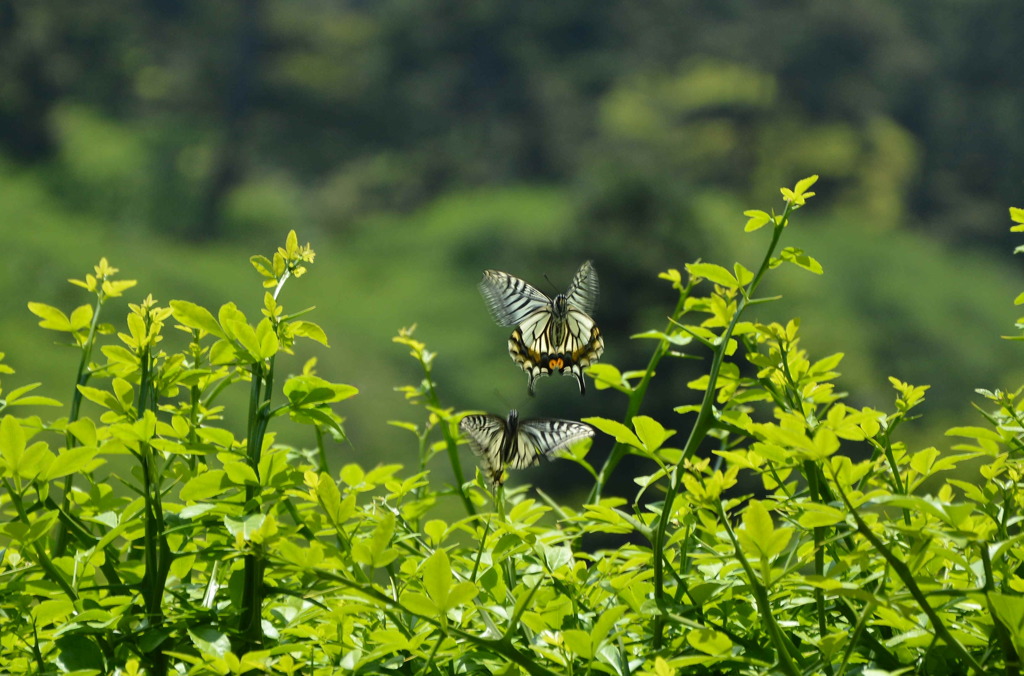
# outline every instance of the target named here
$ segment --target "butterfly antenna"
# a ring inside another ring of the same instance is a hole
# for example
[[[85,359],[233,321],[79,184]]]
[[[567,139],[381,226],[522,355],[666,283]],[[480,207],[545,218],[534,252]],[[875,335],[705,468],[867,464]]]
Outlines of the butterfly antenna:
[[[560,292],[554,283],[550,279],[546,273],[543,276],[549,285],[551,289],[552,293],[550,295],[553,297]]]

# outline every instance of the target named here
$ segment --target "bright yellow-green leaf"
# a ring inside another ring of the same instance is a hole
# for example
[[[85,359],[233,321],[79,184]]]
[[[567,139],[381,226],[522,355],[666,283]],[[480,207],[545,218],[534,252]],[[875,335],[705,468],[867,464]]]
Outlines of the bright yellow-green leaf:
[[[709,655],[721,655],[729,652],[733,645],[731,640],[725,634],[709,629],[696,629],[687,632],[686,637],[687,642],[695,649]]]
[[[582,421],[595,427],[606,434],[615,438],[618,442],[633,446],[639,449],[643,449],[643,444],[633,431],[621,423],[601,417],[591,417],[587,418],[583,418]]]
[[[675,434],[675,430],[667,430],[656,420],[648,416],[635,416],[632,421],[637,436],[643,444],[643,448],[650,452],[654,452],[663,445],[666,440],[670,438]]]
[[[759,229],[772,220],[769,214],[760,210],[749,210],[742,213],[749,218],[744,229],[747,233]]]
[[[258,478],[253,468],[246,463],[241,461],[231,461],[224,464],[224,470],[232,483],[240,485],[254,485],[258,484]]]
[[[28,302],[28,309],[43,320],[39,322],[39,326],[46,329],[68,332],[72,330],[70,319],[63,312],[56,308],[42,303],[34,302]]]
[[[805,503],[802,507],[804,511],[798,519],[799,525],[805,528],[809,528],[829,526],[845,521],[846,515],[843,511],[830,506],[817,503]]]
[[[1009,210],[1011,220],[1018,225],[1011,227],[1011,231],[1015,232],[1024,231],[1024,209],[1016,207],[1010,207]]]
[[[707,263],[690,263],[686,265],[687,271],[693,276],[703,278],[721,286],[732,289],[738,288],[739,284],[736,278],[725,268],[718,265]]]
[[[572,652],[588,660],[593,658],[594,653],[590,635],[585,631],[577,629],[569,629],[562,632],[562,637],[565,643]]]

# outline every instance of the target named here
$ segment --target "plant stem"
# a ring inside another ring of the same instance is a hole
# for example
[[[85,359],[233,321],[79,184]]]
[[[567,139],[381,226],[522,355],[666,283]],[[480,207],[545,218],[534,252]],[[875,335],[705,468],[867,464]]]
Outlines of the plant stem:
[[[257,648],[263,643],[261,620],[264,592],[264,574],[266,566],[259,551],[245,554],[244,563],[242,605],[240,616],[240,631],[242,638],[241,654]],[[249,433],[247,452],[249,463],[258,478],[263,442],[269,421],[273,388],[275,357],[271,357],[266,365],[260,363],[254,364],[251,371],[252,381],[250,390]],[[246,485],[246,508],[250,514],[260,513],[260,504],[254,504],[259,490],[257,486]]]
[[[836,480],[836,487],[849,513],[855,520],[858,532],[868,540],[890,565],[900,578],[920,608],[929,619],[937,636],[959,655],[965,665],[977,673],[984,673],[984,669],[954,636],[945,625],[941,618],[928,601],[924,593],[920,588],[908,566],[889,549],[882,542],[872,531],[849,500],[844,490]]]
[[[630,394],[626,413],[624,417],[623,424],[628,426],[639,411],[646,394],[650,382],[660,361],[668,351],[670,343],[663,337],[658,343],[650,359],[647,367],[640,381]],[[605,462],[586,502],[592,504],[600,501],[604,488],[614,469],[628,451],[628,445],[617,441]],[[675,308],[668,322],[664,333],[668,334],[684,311],[685,302],[695,282],[691,281],[681,292]]]
[[[744,290],[729,323],[719,338],[713,354],[708,382],[699,412],[683,451],[680,461],[672,471],[661,514],[658,518],[653,545],[654,589],[655,600],[660,609],[664,603],[664,546],[669,518],[682,481],[680,466],[693,456],[712,428],[714,403],[717,381],[732,334],[765,273],[769,269],[774,253],[792,210],[792,205],[787,203],[786,209],[776,221],[771,240],[759,269]],[[661,614],[655,619],[653,643],[656,650],[661,646],[664,620]]]
[[[800,673],[790,653],[796,649],[783,633],[772,613],[772,605],[765,587],[758,578],[753,568],[743,554],[738,541],[720,501],[716,501],[715,505],[719,519],[732,543],[736,558],[744,569],[755,597],[758,611],[761,616],[778,656],[778,663],[782,672],[796,676]]]
[[[88,369],[99,323],[100,312],[104,300],[102,295],[98,293],[88,334],[82,348],[82,354],[77,371],[68,420],[68,424],[75,422],[79,419],[81,405],[83,397],[78,387],[87,383],[91,375]],[[53,550],[54,556],[63,556],[69,541],[69,531],[63,524],[56,534]],[[74,473],[65,477],[63,488],[61,507],[64,512],[69,512]],[[65,435],[66,448],[70,449],[79,445],[73,434],[68,430]]]

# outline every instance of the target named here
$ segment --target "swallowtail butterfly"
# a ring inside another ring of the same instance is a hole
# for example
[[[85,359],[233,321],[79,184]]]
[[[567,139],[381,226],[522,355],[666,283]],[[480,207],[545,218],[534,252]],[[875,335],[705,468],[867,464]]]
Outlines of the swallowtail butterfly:
[[[493,486],[500,486],[503,482],[505,468],[521,469],[537,464],[540,456],[550,457],[554,452],[583,439],[593,437],[594,429],[584,423],[557,419],[533,419],[519,420],[517,411],[512,409],[506,420],[494,415],[470,415],[463,418],[459,425],[474,452],[481,457],[485,470]]]
[[[588,261],[580,266],[566,293],[556,295],[553,300],[523,280],[503,272],[486,270],[479,287],[494,320],[501,326],[516,326],[508,342],[510,356],[529,376],[528,393],[533,396],[537,378],[557,372],[576,377],[582,395],[586,393],[583,368],[598,361],[604,349],[603,339],[591,316],[598,296],[598,277],[592,263]]]

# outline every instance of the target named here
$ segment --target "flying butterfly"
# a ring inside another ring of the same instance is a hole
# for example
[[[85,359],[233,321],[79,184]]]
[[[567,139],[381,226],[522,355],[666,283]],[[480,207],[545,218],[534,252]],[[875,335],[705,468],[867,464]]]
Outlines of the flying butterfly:
[[[556,451],[583,439],[593,437],[594,429],[583,423],[558,419],[531,419],[519,420],[517,411],[512,408],[506,420],[491,414],[465,416],[459,424],[474,452],[481,457],[484,469],[493,486],[500,486],[503,482],[505,468],[521,469],[537,464],[541,456],[549,457]]]
[[[512,359],[529,375],[528,394],[534,395],[536,379],[556,372],[576,377],[582,395],[586,390],[582,369],[597,362],[604,350],[604,341],[591,315],[596,304],[598,293],[598,278],[592,262],[587,260],[580,266],[566,293],[551,298],[519,278],[497,270],[487,270],[478,286],[496,323],[502,326],[516,326],[507,343]]]

